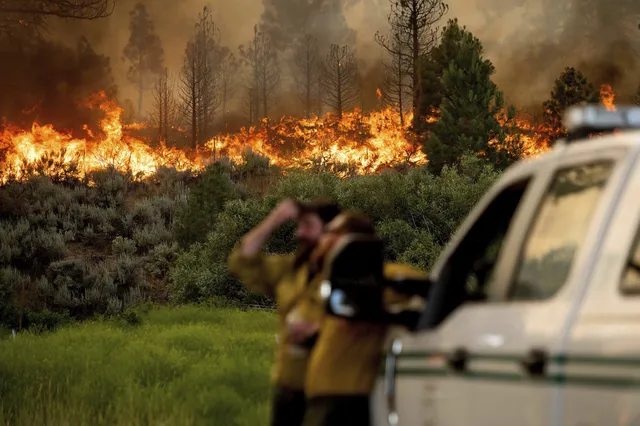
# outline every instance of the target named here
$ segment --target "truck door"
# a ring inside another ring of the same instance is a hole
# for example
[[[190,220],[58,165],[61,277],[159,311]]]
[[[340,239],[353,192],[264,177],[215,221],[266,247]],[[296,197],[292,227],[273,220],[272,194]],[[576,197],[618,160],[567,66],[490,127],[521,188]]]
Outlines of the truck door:
[[[599,251],[592,254],[592,268],[585,271],[590,277],[581,303],[569,330],[567,346],[561,349],[556,358],[564,367],[556,380],[564,385],[558,392],[558,425],[584,426],[617,425],[640,425],[640,290],[640,196],[640,170],[637,166],[637,155],[625,154],[625,167],[630,177],[620,180],[627,185],[619,185],[620,196],[617,203],[612,204],[609,214],[609,227],[603,230],[601,238],[603,242]]]
[[[583,261],[583,247],[604,196],[614,163],[605,156],[595,161],[588,155],[575,155],[556,164],[549,162],[531,175],[505,181],[503,185],[478,206],[463,225],[432,271],[434,283],[421,324],[422,332],[394,341],[397,357],[393,353],[388,356],[387,384],[396,383],[388,391],[389,421],[405,426],[420,425],[446,426],[476,424],[499,426],[527,425],[538,426],[551,424],[552,386],[549,382],[549,355],[556,352],[578,283],[574,282],[572,273]]]

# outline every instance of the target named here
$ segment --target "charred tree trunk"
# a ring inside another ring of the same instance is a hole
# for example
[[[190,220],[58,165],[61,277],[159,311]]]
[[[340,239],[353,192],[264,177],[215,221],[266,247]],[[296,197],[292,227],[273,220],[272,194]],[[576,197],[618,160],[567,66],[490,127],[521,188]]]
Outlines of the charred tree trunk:
[[[192,148],[197,151],[198,143],[198,120],[197,83],[194,78],[193,83],[191,87],[191,114],[192,144]],[[193,75],[196,75],[196,68],[195,63],[192,66]]]

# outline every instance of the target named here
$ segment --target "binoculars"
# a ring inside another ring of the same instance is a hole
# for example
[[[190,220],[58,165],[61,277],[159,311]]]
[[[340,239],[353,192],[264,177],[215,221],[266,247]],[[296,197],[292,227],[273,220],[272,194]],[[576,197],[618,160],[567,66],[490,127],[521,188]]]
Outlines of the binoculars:
[[[324,267],[327,279],[321,284],[320,292],[328,314],[349,320],[373,323],[383,323],[389,325],[402,325],[413,331],[417,325],[422,312],[409,309],[390,309],[386,307],[385,293],[389,290],[408,297],[418,296],[426,299],[431,286],[429,279],[413,279],[402,277],[386,278],[384,274],[384,250],[382,240],[368,235],[351,234],[346,236],[334,247],[326,258]]]

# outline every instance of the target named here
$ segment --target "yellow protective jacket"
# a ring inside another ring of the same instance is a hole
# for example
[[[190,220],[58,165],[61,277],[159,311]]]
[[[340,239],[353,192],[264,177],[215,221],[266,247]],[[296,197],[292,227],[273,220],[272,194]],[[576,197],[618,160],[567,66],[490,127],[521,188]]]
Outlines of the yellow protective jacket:
[[[388,327],[380,324],[368,324],[351,322],[327,315],[323,321],[318,339],[310,357],[305,384],[305,392],[308,398],[333,395],[363,395],[368,394],[373,390],[382,358],[382,353]],[[384,269],[385,277],[400,276],[417,279],[423,279],[427,276],[421,271],[409,265],[386,263]],[[408,298],[388,289],[384,295],[384,301],[386,305],[407,303]]]
[[[294,255],[271,255],[263,253],[248,257],[242,256],[237,245],[229,256],[228,263],[230,272],[241,281],[246,288],[255,292],[271,296],[277,304],[278,324],[278,340],[276,351],[275,363],[271,373],[271,379],[273,384],[295,390],[303,390],[309,354],[291,347],[287,340],[286,325],[286,317],[294,308],[303,319],[310,321],[320,321],[324,311],[320,299],[311,295],[318,294],[322,278],[319,274],[308,283],[308,265],[304,264],[294,271]]]

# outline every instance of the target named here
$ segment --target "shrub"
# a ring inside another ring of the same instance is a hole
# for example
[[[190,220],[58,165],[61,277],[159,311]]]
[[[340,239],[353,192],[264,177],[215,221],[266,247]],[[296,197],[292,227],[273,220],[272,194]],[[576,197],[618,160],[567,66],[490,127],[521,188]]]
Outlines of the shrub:
[[[137,247],[136,242],[132,240],[127,238],[123,238],[122,236],[118,236],[113,240],[112,245],[112,254],[117,255],[127,254],[128,255],[133,255],[137,251]]]
[[[87,181],[95,186],[94,201],[98,206],[105,208],[110,208],[123,207],[131,177],[111,167],[105,169],[88,172]]]
[[[206,168],[200,177],[198,182],[192,187],[188,194],[186,204],[176,214],[175,235],[178,242],[181,246],[186,247],[194,242],[203,241],[208,233],[214,228],[217,215],[223,209],[226,202],[237,197],[237,192],[227,169],[220,164],[216,163]]]
[[[150,250],[146,258],[145,265],[144,267],[148,274],[154,278],[159,279],[163,279],[167,274],[172,264],[174,263],[178,256],[178,244],[174,242],[172,243],[161,243]]]

